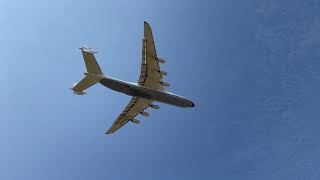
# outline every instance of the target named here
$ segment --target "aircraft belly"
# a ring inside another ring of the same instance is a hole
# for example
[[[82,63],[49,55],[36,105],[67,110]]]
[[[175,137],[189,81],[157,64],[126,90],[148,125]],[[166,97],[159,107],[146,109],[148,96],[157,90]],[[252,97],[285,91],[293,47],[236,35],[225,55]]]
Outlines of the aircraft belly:
[[[135,85],[124,82],[111,79],[107,78],[103,79],[101,79],[100,82],[103,85],[111,89],[116,91],[121,92],[128,95],[133,96],[149,99],[153,98],[145,92],[143,92],[136,87],[135,86]]]
[[[183,97],[182,97],[165,92],[154,90],[147,88],[137,86],[133,86],[132,89],[135,93],[132,94],[136,94],[134,96],[140,97],[153,100],[172,105],[182,107],[193,107],[194,105],[191,101]]]
[[[178,96],[170,93],[158,91],[147,88],[132,84],[121,81],[116,80],[109,78],[105,78],[100,80],[100,83],[105,86],[113,90],[132,96],[148,99],[176,106],[183,107],[193,107],[194,105],[191,101],[183,97]]]
[[[168,104],[181,107],[193,107],[194,105],[191,101],[185,98],[178,96],[170,94],[165,92],[161,92],[155,91],[156,92],[152,93],[151,94],[154,100]]]

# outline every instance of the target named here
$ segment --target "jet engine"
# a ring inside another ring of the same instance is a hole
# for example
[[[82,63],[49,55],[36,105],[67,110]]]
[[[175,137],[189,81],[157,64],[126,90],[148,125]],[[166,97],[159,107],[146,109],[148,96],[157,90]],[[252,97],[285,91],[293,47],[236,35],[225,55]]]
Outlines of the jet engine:
[[[141,115],[147,117],[149,117],[149,113],[147,112],[140,112]]]
[[[131,122],[135,124],[140,124],[140,120],[136,119],[132,119]]]
[[[161,58],[157,58],[157,62],[161,64],[164,64],[166,61],[165,60]]]
[[[160,83],[164,86],[169,87],[171,85],[169,83],[161,81]]]
[[[151,104],[150,106],[151,108],[159,110],[160,108],[160,106],[158,105]]]
[[[165,71],[159,70],[161,71],[159,71],[162,76],[167,76],[168,73]]]

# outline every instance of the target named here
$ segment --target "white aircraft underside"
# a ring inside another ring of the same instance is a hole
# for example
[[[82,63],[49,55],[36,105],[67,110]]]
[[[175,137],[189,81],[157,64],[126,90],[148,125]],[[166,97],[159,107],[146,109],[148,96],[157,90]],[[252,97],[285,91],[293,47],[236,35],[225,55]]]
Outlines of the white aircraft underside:
[[[107,132],[105,134],[110,134],[116,131],[129,121],[138,124],[140,121],[134,118],[139,114],[146,116],[150,114],[144,111],[149,107],[156,109],[161,108],[157,105],[151,104],[156,101],[180,107],[194,107],[194,103],[190,100],[184,97],[176,95],[165,90],[165,87],[169,86],[169,84],[161,80],[163,76],[167,75],[166,71],[161,71],[160,68],[159,63],[166,63],[163,59],[158,58],[156,52],[150,25],[146,22],[144,22],[144,33],[142,57],[141,72],[138,84],[128,82],[105,76],[102,72],[94,56],[95,52],[88,48],[80,48],[84,58],[87,70],[83,79],[72,88],[75,94],[81,95],[86,94],[84,90],[97,83],[99,83],[113,90],[132,96],[132,99]]]

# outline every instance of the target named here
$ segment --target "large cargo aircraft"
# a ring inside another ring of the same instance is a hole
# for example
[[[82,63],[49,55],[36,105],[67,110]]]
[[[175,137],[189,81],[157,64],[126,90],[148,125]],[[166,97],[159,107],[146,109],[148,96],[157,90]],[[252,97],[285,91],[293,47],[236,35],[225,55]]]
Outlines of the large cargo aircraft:
[[[194,107],[194,103],[190,100],[184,97],[166,91],[165,88],[169,86],[169,83],[162,81],[163,76],[167,75],[167,72],[160,70],[159,64],[165,63],[165,61],[157,56],[154,42],[151,27],[147,22],[144,22],[144,32],[142,57],[141,72],[138,83],[132,83],[124,81],[107,76],[104,75],[99,66],[94,56],[95,52],[91,49],[86,47],[80,48],[84,59],[87,70],[83,79],[72,88],[73,92],[78,95],[82,95],[85,94],[85,90],[97,83],[99,83],[113,90],[132,96],[132,99],[110,128],[106,133],[107,134],[113,133],[130,121],[136,124],[140,124],[140,121],[134,118],[139,114],[146,116],[150,114],[144,111],[150,107],[154,109],[159,109],[159,105],[154,105],[153,102],[156,101],[184,108],[190,107]]]

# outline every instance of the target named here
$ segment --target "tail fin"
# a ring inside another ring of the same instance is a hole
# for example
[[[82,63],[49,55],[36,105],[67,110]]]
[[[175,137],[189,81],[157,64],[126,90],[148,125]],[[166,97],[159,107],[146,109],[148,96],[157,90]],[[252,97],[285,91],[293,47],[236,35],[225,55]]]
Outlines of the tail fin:
[[[85,63],[87,70],[88,73],[96,74],[101,75],[103,75],[103,73],[100,68],[94,56],[95,51],[94,51],[90,48],[82,47],[84,48],[80,48],[82,52],[82,53]]]
[[[95,52],[90,48],[82,47],[84,48],[80,48],[84,59],[87,71],[87,73],[85,73],[86,76],[78,83],[72,88],[73,92],[78,95],[82,95],[86,93],[85,90],[90,87],[99,82],[95,79],[87,75],[87,74],[96,75],[103,75],[103,73],[100,68],[93,54],[97,52]]]

